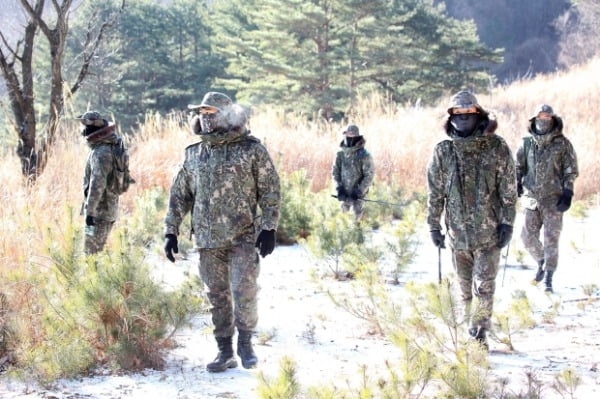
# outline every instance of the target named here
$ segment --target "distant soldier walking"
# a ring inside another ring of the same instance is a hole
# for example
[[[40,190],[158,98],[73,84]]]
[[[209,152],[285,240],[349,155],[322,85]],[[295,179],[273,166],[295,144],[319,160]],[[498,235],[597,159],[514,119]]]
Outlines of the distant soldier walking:
[[[89,111],[76,118],[83,124],[82,134],[85,138],[90,149],[86,163],[83,181],[85,225],[85,231],[84,250],[86,254],[93,254],[102,250],[106,243],[108,236],[117,217],[120,191],[117,189],[114,156],[114,146],[120,145],[121,139],[116,132],[115,123],[110,123],[96,111]]]
[[[175,262],[174,253],[178,252],[179,227],[185,215],[190,212],[195,243],[199,250],[199,263],[200,275],[208,290],[215,336],[219,351],[215,360],[207,365],[208,372],[222,372],[238,365],[233,353],[232,339],[236,328],[238,332],[237,351],[245,368],[254,367],[258,362],[251,343],[251,338],[258,322],[257,303],[259,264],[258,252],[263,258],[274,251],[276,230],[278,225],[280,200],[280,184],[278,174],[266,149],[245,127],[247,116],[243,108],[233,103],[227,95],[217,92],[208,92],[199,105],[190,105],[189,108],[200,112],[191,121],[193,133],[200,135],[201,141],[186,148],[184,161],[171,186],[168,212],[165,220],[166,230],[165,254],[168,259]]]
[[[360,135],[358,126],[354,125],[349,125],[343,133],[344,138],[340,144],[340,149],[337,153],[332,170],[332,174],[333,180],[336,185],[337,199],[342,202],[342,211],[348,211],[353,208],[356,220],[360,221],[364,213],[364,199],[368,192],[374,178],[374,165],[372,157],[364,147],[365,143],[364,137]]]
[[[445,224],[451,247],[453,263],[456,270],[461,291],[470,335],[487,348],[486,331],[490,328],[494,293],[501,248],[506,246],[511,238],[516,209],[515,167],[509,147],[502,138],[495,134],[497,124],[478,103],[474,95],[467,91],[461,91],[452,97],[444,132],[451,138],[442,141],[435,146],[427,171],[428,185],[428,222],[433,243],[440,248],[445,247],[440,218],[445,210]],[[476,308],[471,314],[471,304],[474,295],[478,299]]]
[[[525,209],[525,221],[521,234],[522,240],[528,252],[537,262],[538,268],[534,280],[539,283],[545,278],[545,290],[553,293],[553,275],[557,268],[559,239],[562,228],[563,213],[569,209],[573,195],[574,182],[578,174],[576,153],[571,143],[563,134],[563,123],[561,118],[555,114],[551,106],[543,104],[538,106],[529,122],[529,136],[524,138],[516,157],[517,183],[518,193],[522,198]],[[544,241],[540,242],[540,232],[544,226]]]

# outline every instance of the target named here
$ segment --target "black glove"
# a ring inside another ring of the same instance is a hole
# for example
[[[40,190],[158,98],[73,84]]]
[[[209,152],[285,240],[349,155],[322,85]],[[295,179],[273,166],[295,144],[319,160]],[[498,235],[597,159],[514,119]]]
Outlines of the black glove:
[[[522,182],[518,181],[517,184],[517,191],[518,197],[521,197],[523,193],[523,187]]]
[[[564,189],[557,203],[557,210],[561,212],[565,212],[566,211],[570,208],[571,204],[571,200],[574,192],[568,189]]]
[[[352,190],[350,197],[351,199],[356,201],[357,200],[362,197],[360,190],[357,188],[356,188]]]
[[[445,236],[441,234],[440,230],[433,230],[429,233],[431,234],[431,238],[435,246],[439,248],[445,248]]]
[[[345,190],[342,186],[340,186],[336,188],[337,194],[337,199],[340,201],[346,201],[348,198],[348,196]]]
[[[259,253],[263,258],[273,252],[275,245],[275,230],[262,230],[259,234],[255,244],[255,247],[259,249]]]
[[[498,240],[497,245],[500,249],[501,248],[505,247],[510,241],[512,237],[513,229],[513,227],[509,225],[505,224],[500,224],[497,229],[498,235]]]
[[[165,255],[170,262],[175,262],[175,258],[173,254],[174,253],[178,253],[178,240],[176,235],[174,234],[166,234],[165,236],[166,240],[164,248]]]
[[[87,215],[85,219],[85,222],[86,226],[94,226],[95,224],[95,220],[93,216],[89,215]]]

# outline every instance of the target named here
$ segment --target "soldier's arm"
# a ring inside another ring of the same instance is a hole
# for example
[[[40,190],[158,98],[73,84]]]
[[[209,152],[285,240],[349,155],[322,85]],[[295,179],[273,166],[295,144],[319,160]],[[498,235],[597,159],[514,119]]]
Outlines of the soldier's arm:
[[[500,224],[505,224],[513,226],[516,213],[517,194],[515,174],[515,166],[510,149],[506,143],[502,141],[498,149],[497,158],[498,159],[496,172],[497,182],[497,191],[499,195],[501,206]]]
[[[518,149],[516,155],[516,162],[515,166],[516,170],[516,177],[517,181],[521,181],[524,176],[525,176],[527,168],[526,160],[525,157],[523,144],[521,144]]]
[[[441,147],[439,143],[435,148],[431,159],[427,168],[428,200],[428,215],[427,220],[430,230],[441,230],[442,228],[440,223],[441,215],[445,205],[445,201],[443,169]]]
[[[341,176],[341,164],[340,153],[336,153],[336,157],[332,170],[332,178],[336,185],[336,187],[342,185]]]
[[[96,217],[97,215],[97,209],[107,188],[108,178],[113,166],[113,156],[111,151],[104,151],[103,148],[95,149],[90,156],[90,177],[88,191],[86,201],[86,215]]]
[[[279,177],[271,158],[268,153],[265,147],[261,145],[256,145],[256,159],[255,157],[254,171],[256,178],[256,183],[258,203],[262,211],[261,226],[261,230],[277,230],[279,219],[280,197],[280,182]]]
[[[360,183],[358,188],[360,192],[364,195],[371,185],[374,179],[375,171],[373,159],[371,155],[367,154],[362,160],[362,171],[363,175]]]
[[[194,200],[194,196],[191,186],[191,177],[185,165],[181,167],[173,181],[170,191],[168,210],[165,220],[165,234],[172,234],[179,235],[179,228],[184,217],[192,208]]]
[[[568,139],[566,142],[567,143],[563,161],[563,189],[567,189],[573,191],[574,182],[578,175],[578,164],[576,154],[574,148]]]

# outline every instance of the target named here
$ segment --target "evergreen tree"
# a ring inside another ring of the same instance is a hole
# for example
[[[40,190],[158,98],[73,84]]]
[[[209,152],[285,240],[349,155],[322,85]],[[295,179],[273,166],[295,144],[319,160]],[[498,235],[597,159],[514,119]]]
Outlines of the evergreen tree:
[[[447,90],[454,90],[466,86],[481,88],[489,84],[489,77],[485,70],[489,64],[500,60],[499,53],[486,48],[479,42],[473,22],[459,22],[447,16],[443,7],[434,5],[432,0],[310,0],[253,0],[250,5],[216,2],[214,17],[228,27],[218,30],[220,52],[228,61],[227,75],[221,80],[228,89],[238,91],[239,98],[250,103],[286,104],[289,108],[311,112],[321,109],[328,118],[336,110],[348,110],[357,94],[373,90],[384,90],[396,101],[421,99],[432,100]],[[230,14],[232,6],[236,9],[235,19]]]

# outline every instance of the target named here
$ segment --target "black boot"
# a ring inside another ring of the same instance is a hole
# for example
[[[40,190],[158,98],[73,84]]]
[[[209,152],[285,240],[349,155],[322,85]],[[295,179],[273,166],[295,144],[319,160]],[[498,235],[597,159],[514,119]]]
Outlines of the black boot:
[[[248,331],[238,330],[238,340],[237,353],[240,357],[242,362],[243,367],[247,369],[252,368],[256,366],[258,360],[251,343],[252,332]]]
[[[487,351],[489,350],[489,346],[487,341],[486,330],[485,328],[481,327],[473,327],[468,330],[470,336],[474,339]]]
[[[535,282],[539,282],[538,283],[542,281],[544,277],[544,271],[543,267],[544,261],[543,259],[538,261],[538,269],[535,276]]]
[[[232,337],[216,337],[217,342],[219,350],[218,354],[214,361],[206,365],[209,372],[224,372],[229,368],[233,368],[237,367],[237,362],[233,354]]]
[[[547,270],[546,272],[545,285],[545,291],[548,292],[553,293],[552,280],[554,271]]]

